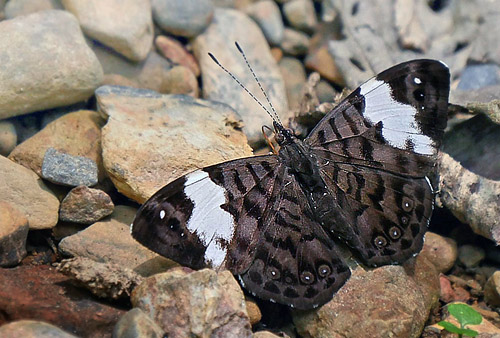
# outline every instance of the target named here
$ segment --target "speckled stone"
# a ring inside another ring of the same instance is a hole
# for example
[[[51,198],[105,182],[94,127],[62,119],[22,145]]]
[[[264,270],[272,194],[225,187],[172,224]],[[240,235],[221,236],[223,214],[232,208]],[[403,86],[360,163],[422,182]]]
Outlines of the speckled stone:
[[[42,165],[42,177],[54,183],[69,186],[81,186],[79,185],[92,186],[98,183],[98,173],[97,164],[91,159],[81,156],[74,156],[58,151],[53,148],[49,148],[45,153]]]

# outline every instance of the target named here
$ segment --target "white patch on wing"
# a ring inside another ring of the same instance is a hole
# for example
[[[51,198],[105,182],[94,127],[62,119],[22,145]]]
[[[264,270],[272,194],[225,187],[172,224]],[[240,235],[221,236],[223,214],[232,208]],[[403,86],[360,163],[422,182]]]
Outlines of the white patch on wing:
[[[205,254],[205,261],[210,262],[215,269],[219,268],[224,261],[226,254],[226,248],[221,245],[221,240],[227,243],[230,243],[234,233],[235,224],[232,215],[220,207],[222,204],[226,203],[225,194],[225,190],[210,179],[207,172],[200,170],[187,174],[184,191],[187,197],[190,198],[194,205],[193,211],[187,225],[189,231],[197,234],[200,239],[207,248]]]
[[[161,210],[160,213],[160,219],[163,219],[164,218],[166,214],[164,210]]]
[[[375,124],[381,121],[383,122],[382,131],[382,135],[389,144],[397,148],[408,150],[408,144],[413,144],[413,152],[426,155],[432,155],[436,152],[433,144],[433,140],[428,136],[423,134],[415,120],[415,116],[417,112],[413,106],[401,103],[393,99],[391,95],[391,89],[389,85],[383,81],[379,81],[374,78],[361,85],[360,92],[365,98],[365,109],[363,116],[368,119],[371,123]]]

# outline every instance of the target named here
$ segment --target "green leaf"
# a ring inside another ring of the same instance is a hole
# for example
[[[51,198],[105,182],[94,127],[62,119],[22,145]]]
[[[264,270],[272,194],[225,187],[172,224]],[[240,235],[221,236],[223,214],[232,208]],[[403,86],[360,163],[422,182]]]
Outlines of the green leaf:
[[[456,318],[463,328],[468,324],[477,325],[481,324],[482,320],[482,316],[475,310],[471,307],[465,304],[457,303],[447,305],[448,312]]]
[[[474,330],[468,329],[460,328],[449,322],[443,321],[436,323],[441,326],[446,330],[452,333],[454,333],[464,335],[471,337],[476,337],[478,334],[478,332]]]

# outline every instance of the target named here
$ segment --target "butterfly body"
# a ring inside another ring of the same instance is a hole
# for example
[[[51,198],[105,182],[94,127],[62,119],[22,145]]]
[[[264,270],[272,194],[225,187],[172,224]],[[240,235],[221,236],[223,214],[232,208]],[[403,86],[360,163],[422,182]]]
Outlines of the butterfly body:
[[[238,277],[245,288],[258,297],[302,309],[309,309],[326,303],[350,276],[350,271],[338,250],[338,242],[345,244],[359,261],[369,266],[402,263],[420,251],[433,207],[433,189],[427,177],[435,172],[435,161],[446,121],[449,86],[449,71],[441,62],[430,60],[414,60],[386,70],[357,89],[322,119],[303,141],[275,120],[276,139],[281,148],[277,155],[258,156],[230,161],[197,170],[174,181],[158,191],[139,210],[131,228],[133,237],[150,249],[182,264],[196,269],[208,266],[228,269]]]

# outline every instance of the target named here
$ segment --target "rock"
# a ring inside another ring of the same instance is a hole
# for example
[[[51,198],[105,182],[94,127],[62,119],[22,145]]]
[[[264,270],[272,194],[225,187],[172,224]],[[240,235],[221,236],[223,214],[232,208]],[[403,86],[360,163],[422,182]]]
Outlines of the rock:
[[[143,278],[131,270],[112,263],[99,263],[93,260],[86,258],[78,257],[64,260],[56,265],[58,271],[72,278],[71,282],[77,286],[86,288],[94,295],[101,298],[105,298],[114,300],[122,298],[128,299],[133,289],[142,282]]]
[[[212,100],[227,103],[241,115],[245,124],[243,129],[251,144],[257,143],[262,137],[262,125],[271,123],[271,119],[261,107],[244,91],[208,56],[208,52],[212,52],[222,65],[226,65],[235,76],[267,107],[266,101],[240,53],[234,45],[234,41],[238,41],[269,97],[282,121],[286,121],[289,116],[284,83],[277,65],[270,52],[269,47],[262,33],[256,24],[246,15],[237,11],[229,9],[216,9],[213,22],[204,33],[198,36],[193,42],[194,53],[200,64],[202,71],[203,97]],[[233,24],[238,21],[238,25]]]
[[[123,86],[136,88],[140,88],[140,86],[138,82],[134,80],[126,78],[126,77],[119,74],[105,74],[104,77],[102,85],[110,85]]]
[[[470,225],[471,229],[476,233],[492,240],[496,243],[500,245],[500,229],[497,220],[500,219],[500,183],[495,180],[488,179],[464,168],[460,163],[444,152],[439,161],[438,167],[440,168],[440,200],[459,220]],[[486,159],[490,166],[492,161]]]
[[[133,308],[120,318],[115,327],[113,331],[113,337],[116,338],[143,337],[156,338],[160,338],[165,337],[164,331],[139,308]]]
[[[10,152],[14,149],[17,144],[17,133],[13,123],[9,121],[0,121],[0,155],[8,156]]]
[[[296,56],[302,56],[306,54],[308,50],[309,42],[309,38],[306,34],[289,28],[285,28],[284,33],[284,37],[282,42],[280,46],[284,53],[289,55]]]
[[[28,220],[30,229],[49,229],[55,226],[58,219],[59,201],[52,193],[38,176],[32,171],[0,155],[0,188],[1,194],[0,199],[16,207]]]
[[[126,196],[142,203],[163,186],[178,177],[197,168],[240,157],[249,156],[253,153],[247,144],[245,136],[240,130],[240,119],[230,107],[218,102],[194,99],[188,96],[162,95],[151,91],[117,87],[101,87],[96,92],[99,109],[104,114],[109,116],[107,125],[103,128],[103,154],[106,170],[117,189]]]
[[[104,179],[105,173],[102,165],[101,144],[101,131],[100,129],[104,122],[97,112],[84,110],[67,114],[48,124],[45,128],[29,139],[20,144],[10,153],[9,158],[41,175],[44,155],[49,148],[54,148],[62,152],[75,156],[83,156],[92,160],[97,163],[99,170],[99,180]]]
[[[17,321],[11,322],[0,327],[0,336],[4,338],[16,338],[20,337],[27,338],[77,338],[77,337],[64,331],[59,328],[55,326],[41,321],[29,320],[19,320]]]
[[[98,183],[98,173],[97,164],[92,160],[86,157],[70,155],[59,151],[53,148],[49,148],[45,153],[42,165],[42,177],[47,180],[56,184],[75,187],[81,185],[92,186]]]
[[[158,54],[156,51],[152,50],[143,62],[137,63],[127,60],[111,50],[97,43],[93,43],[91,46],[103,67],[105,74],[117,74],[125,77],[131,81],[138,83],[139,88],[144,88],[158,91],[161,89],[161,85],[167,73],[172,67],[170,62]]]
[[[102,80],[103,75],[101,66],[95,56],[86,44],[77,21],[74,16],[64,11],[52,10],[36,13],[0,22],[0,60],[10,60],[3,64],[0,88],[0,119],[55,107],[67,105],[89,98]]]
[[[317,20],[313,2],[312,0],[292,0],[286,2],[283,6],[283,11],[284,15],[291,26],[296,29],[307,33],[311,33],[314,29],[317,24]]]
[[[208,337],[212,336],[225,337],[248,337],[252,336],[250,323],[245,307],[244,296],[238,284],[230,272],[226,270],[219,273],[209,269],[192,272],[187,272],[185,268],[179,268],[149,277],[134,290],[131,299],[133,306],[141,309],[161,327],[170,338],[191,336]]]
[[[150,0],[121,0],[105,1],[93,0],[89,1],[67,0],[61,0],[66,10],[70,12],[76,16],[85,34],[90,37],[113,49],[122,55],[133,61],[140,61],[144,60],[151,49],[153,40],[153,27]]]
[[[470,65],[465,68],[462,73],[460,80],[456,89],[465,91],[470,90],[474,90],[489,86],[498,85],[500,84],[500,67],[496,65],[492,64],[481,64],[477,65]]]
[[[14,206],[9,203],[0,200],[0,227],[0,267],[4,267],[13,266],[19,264],[26,255],[26,243],[29,227],[27,217]]]
[[[258,323],[259,323],[262,317],[262,314],[256,302],[250,299],[246,298],[245,300],[247,313],[248,313],[249,320],[251,325],[253,326]]]
[[[309,47],[304,63],[307,69],[315,71],[319,73],[324,78],[343,87],[345,86],[344,80],[332,56],[328,50],[328,41],[338,39],[341,35],[337,25],[330,23],[322,23],[317,26],[316,32],[310,40]]]
[[[6,19],[11,19],[19,16],[26,15],[41,11],[55,9],[62,9],[62,7],[58,0],[10,0],[6,5],[4,10]]]
[[[473,268],[478,266],[485,257],[485,253],[483,249],[479,247],[472,245],[461,245],[458,250],[458,258],[459,262],[467,268]]]
[[[282,76],[284,81],[288,100],[290,109],[295,111],[299,109],[301,103],[302,95],[302,91],[304,86],[306,82],[306,73],[301,61],[295,58],[289,57],[285,57],[280,60],[279,65]]]
[[[266,0],[252,3],[245,8],[245,13],[247,14],[256,21],[270,45],[278,45],[282,42],[284,34],[284,26],[280,10],[276,3],[274,1]]]
[[[152,0],[153,15],[156,23],[160,26],[160,28],[170,34],[191,38],[196,36],[206,29],[212,20],[214,8],[211,0]]]
[[[368,271],[357,268],[347,282],[337,293],[331,301],[315,311],[295,311],[292,315],[298,333],[303,337],[419,337],[432,307],[437,302],[439,293],[439,285],[436,271],[432,264],[423,257],[417,256],[417,258],[408,262],[403,266],[388,265]]]
[[[177,64],[189,68],[196,77],[200,76],[200,69],[197,61],[192,54],[187,51],[181,43],[174,39],[169,37],[160,35],[156,37],[155,42],[156,47],[163,56],[174,64]]]
[[[286,335],[282,336],[282,335],[279,336],[269,331],[258,331],[254,333],[253,338],[272,338],[285,337],[289,337]]]
[[[453,239],[444,237],[429,231],[425,235],[424,247],[420,253],[420,255],[424,255],[429,261],[433,263],[437,270],[442,273],[446,273],[450,269],[452,268],[458,256],[457,245]]]
[[[484,287],[484,294],[485,300],[489,305],[494,306],[500,306],[500,271],[496,271],[488,280]]]
[[[329,102],[335,102],[335,97],[336,99],[337,94],[336,90],[326,81],[322,80],[320,80],[316,87],[316,90],[318,98],[320,103]]]
[[[195,76],[189,68],[182,66],[175,66],[168,72],[163,80],[160,91],[161,93],[170,94],[182,94],[191,96],[195,98],[199,96],[198,82]]]
[[[114,209],[114,205],[110,197],[103,190],[89,188],[85,186],[78,186],[70,191],[61,203],[59,214],[59,220],[64,221],[86,224],[91,224],[111,214]]]
[[[94,224],[72,236],[63,238],[59,244],[59,249],[64,255],[68,256],[89,258],[97,262],[106,263],[112,263],[134,271],[144,276],[156,272],[164,270],[174,265],[171,261],[161,258],[156,254],[150,251],[135,241],[130,234],[129,226],[133,219],[137,210],[134,208],[120,205],[115,207],[113,214],[108,218]]]
[[[4,324],[6,320],[13,321],[24,319],[34,319],[46,322],[56,326],[79,337],[102,337],[110,335],[115,324],[125,311],[92,299],[87,292],[71,286],[68,282],[69,278],[58,272],[53,268],[47,265],[25,265],[10,269],[0,269],[0,311],[3,315],[0,319],[0,325]],[[16,337],[25,337],[21,335]]]
[[[480,27],[474,33],[474,38],[471,42],[472,46],[472,51],[470,57],[469,55],[470,60],[489,63],[500,64],[500,27],[498,24],[499,17],[500,17],[497,4],[486,1],[482,1],[476,6],[482,6],[480,16],[482,20]]]
[[[486,115],[491,121],[497,124],[500,124],[500,101],[497,94],[500,90],[500,85],[494,85],[475,90],[465,91],[455,90],[450,93],[450,102],[463,106],[470,111],[474,113]]]

